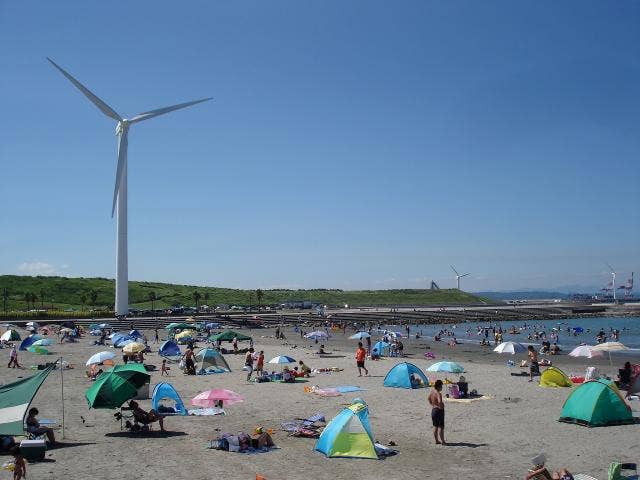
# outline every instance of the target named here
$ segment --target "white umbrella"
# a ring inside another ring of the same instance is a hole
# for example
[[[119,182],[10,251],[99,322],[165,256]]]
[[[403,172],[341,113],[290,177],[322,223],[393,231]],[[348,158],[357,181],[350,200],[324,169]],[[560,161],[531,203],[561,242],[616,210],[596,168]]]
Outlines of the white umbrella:
[[[273,364],[283,364],[294,363],[297,361],[291,357],[284,355],[280,355],[282,356],[277,356],[271,359],[268,363]]]
[[[592,351],[603,352],[605,351],[608,352],[610,363],[612,366],[611,353],[613,351],[622,351],[629,350],[629,348],[619,342],[605,342],[592,347]]]
[[[39,324],[36,322],[27,322],[26,325],[26,327],[30,327],[37,328],[39,327]]]
[[[102,351],[95,354],[88,359],[86,363],[87,366],[94,364],[98,364],[102,363],[106,360],[111,360],[117,355],[113,352],[107,351]]]
[[[322,331],[315,331],[305,335],[304,337],[308,339],[327,339],[329,336],[326,332]]]
[[[513,354],[527,352],[527,348],[521,344],[516,342],[508,341],[509,342],[504,342],[495,347],[493,351],[501,354],[506,353]]]
[[[584,357],[589,358],[600,357],[604,356],[602,352],[597,350],[593,351],[593,346],[585,345],[580,345],[572,350],[569,354],[569,356],[576,357]]]
[[[362,339],[369,338],[372,336],[368,333],[366,332],[357,332],[357,333],[349,337],[351,339],[356,339],[360,340]]]

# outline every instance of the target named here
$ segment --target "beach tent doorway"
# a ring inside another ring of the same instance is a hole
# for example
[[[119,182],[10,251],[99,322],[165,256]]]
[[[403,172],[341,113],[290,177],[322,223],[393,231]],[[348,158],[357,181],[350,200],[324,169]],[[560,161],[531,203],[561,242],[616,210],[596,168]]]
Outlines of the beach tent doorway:
[[[548,367],[542,374],[540,379],[539,386],[544,387],[572,387],[573,383],[572,382],[563,371],[555,367]]]
[[[384,380],[383,385],[386,387],[411,389],[414,388],[423,388],[429,386],[429,380],[419,367],[409,362],[402,362],[393,367],[387,374]],[[411,382],[412,375],[417,381]]]
[[[564,404],[559,421],[592,427],[628,424],[633,424],[634,420],[631,409],[625,402],[614,383],[606,380],[597,380],[583,383],[572,392]]]
[[[353,404],[343,409],[325,428],[316,444],[315,449],[329,457],[348,457],[378,459],[375,448],[368,415],[368,408],[362,400],[354,400]]]
[[[163,382],[156,385],[153,391],[151,404],[153,409],[160,414],[165,415],[179,415],[186,416],[188,413],[181,398],[176,390],[170,383]],[[168,411],[167,407],[162,404],[162,400],[170,400],[175,404],[170,407],[174,412]]]
[[[0,435],[24,435],[24,418],[34,397],[44,381],[52,370],[54,369],[55,365],[51,365],[35,375],[4,385],[0,387]]]

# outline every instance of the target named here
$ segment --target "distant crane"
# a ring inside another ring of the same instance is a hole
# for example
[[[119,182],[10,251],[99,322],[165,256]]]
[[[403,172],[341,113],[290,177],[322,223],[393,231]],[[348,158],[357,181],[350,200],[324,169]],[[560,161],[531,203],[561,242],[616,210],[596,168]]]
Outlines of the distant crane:
[[[633,295],[632,293],[634,281],[634,272],[631,272],[631,277],[628,279],[626,284],[620,286],[617,288],[624,291],[624,298],[627,299],[631,298]]]
[[[451,269],[454,271],[456,279],[456,287],[459,291],[460,289],[460,279],[469,275],[471,274],[469,273],[459,274],[453,266],[451,264]]]
[[[608,285],[601,290],[607,292],[611,291],[613,296],[613,301],[615,304],[616,300],[616,290],[615,283],[616,273],[612,266],[609,264],[605,262],[605,263],[608,267],[609,268],[611,273],[612,279],[612,280],[607,284]]]

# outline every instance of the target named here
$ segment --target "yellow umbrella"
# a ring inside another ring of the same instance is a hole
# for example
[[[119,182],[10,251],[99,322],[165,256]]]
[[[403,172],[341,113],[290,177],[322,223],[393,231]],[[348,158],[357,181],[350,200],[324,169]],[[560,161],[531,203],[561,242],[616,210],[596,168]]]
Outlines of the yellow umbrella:
[[[125,353],[129,354],[133,354],[138,353],[145,350],[145,345],[137,342],[133,342],[124,346],[122,350]]]
[[[194,338],[197,336],[197,332],[193,330],[185,330],[175,336],[176,339],[189,338]]]

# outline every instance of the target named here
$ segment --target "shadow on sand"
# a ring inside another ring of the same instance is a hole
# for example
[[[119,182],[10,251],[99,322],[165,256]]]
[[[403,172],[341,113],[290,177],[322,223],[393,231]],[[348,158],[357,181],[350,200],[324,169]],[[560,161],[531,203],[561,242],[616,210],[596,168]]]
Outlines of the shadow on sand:
[[[486,446],[489,444],[484,443],[478,444],[466,442],[452,442],[454,443],[448,442],[447,441],[446,446],[459,447],[477,448],[478,447]]]
[[[105,436],[112,438],[161,438],[182,436],[186,436],[188,434],[184,432],[173,431],[169,431],[163,432],[159,430],[152,431],[146,431],[134,432],[126,431],[106,433]]]

